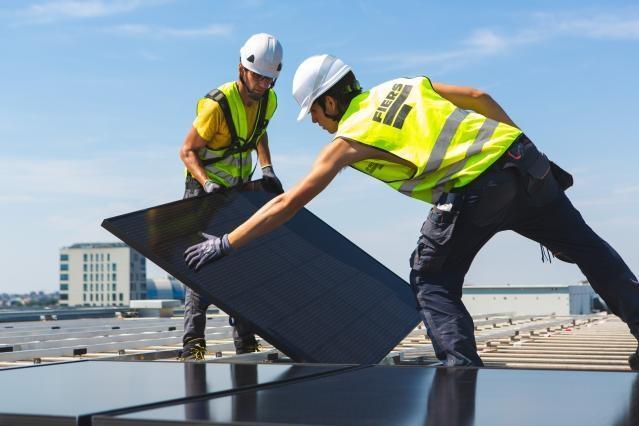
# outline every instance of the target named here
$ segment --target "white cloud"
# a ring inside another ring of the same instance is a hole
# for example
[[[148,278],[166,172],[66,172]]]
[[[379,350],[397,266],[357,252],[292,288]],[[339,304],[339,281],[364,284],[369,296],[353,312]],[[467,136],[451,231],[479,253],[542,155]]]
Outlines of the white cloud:
[[[635,185],[633,186],[628,186],[614,189],[612,194],[620,194],[618,195],[629,194],[639,192],[639,185]]]
[[[627,40],[639,39],[639,18],[628,18],[617,16],[602,16],[589,19],[578,19],[570,21],[563,21],[558,24],[558,31],[584,37]]]
[[[189,37],[212,36],[229,36],[233,28],[229,25],[211,25],[204,28],[185,29],[163,28],[160,29],[160,34],[168,36],[181,37]]]
[[[34,4],[19,12],[18,15],[22,16],[27,22],[36,23],[45,23],[67,19],[86,19],[104,17],[129,12],[149,3],[158,3],[149,1],[135,0],[89,0],[85,1],[67,0],[62,1],[50,1]]]
[[[108,28],[106,32],[119,35],[131,35],[135,36],[140,35],[147,35],[151,33],[151,29],[148,25],[132,24],[123,24],[125,25],[120,25]]]
[[[231,35],[233,31],[233,26],[226,24],[212,24],[206,27],[196,28],[183,28],[155,27],[146,25],[134,24],[126,24],[111,27],[104,29],[106,33],[122,36],[137,36],[157,38],[187,38],[210,37],[218,36],[227,37]]]
[[[619,40],[639,40],[639,18],[632,17],[611,15],[583,18],[563,19],[550,14],[535,14],[529,27],[515,32],[507,33],[502,33],[490,28],[479,28],[474,30],[454,48],[445,51],[433,52],[424,52],[420,51],[375,55],[363,59],[370,62],[389,63],[391,69],[401,69],[437,65],[452,67],[461,66],[472,61],[487,57],[506,54],[514,48],[541,43],[563,37],[608,39]]]
[[[51,203],[63,197],[69,203],[85,204],[88,198],[99,198],[101,203],[131,201],[138,203],[152,203],[179,198],[180,184],[181,179],[179,170],[169,173],[162,173],[157,175],[141,172],[140,162],[151,162],[161,169],[168,169],[172,164],[164,164],[175,156],[171,157],[165,152],[150,153],[128,152],[121,152],[115,154],[105,153],[87,158],[68,159],[46,158],[11,158],[7,157],[0,159],[0,200],[0,204],[9,205],[36,203]]]
[[[29,204],[38,202],[38,200],[35,196],[31,195],[8,194],[10,195],[0,195],[0,205],[23,204]]]

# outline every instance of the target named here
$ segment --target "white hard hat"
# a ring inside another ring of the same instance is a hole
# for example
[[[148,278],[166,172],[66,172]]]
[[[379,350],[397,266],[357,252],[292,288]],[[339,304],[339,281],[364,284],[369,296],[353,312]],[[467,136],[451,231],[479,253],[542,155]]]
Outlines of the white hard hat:
[[[240,49],[240,60],[242,65],[246,68],[254,72],[263,76],[275,79],[279,76],[282,66],[283,49],[279,41],[272,35],[264,33],[259,33],[250,37]]]
[[[337,57],[325,54],[308,57],[305,61],[300,64],[295,73],[293,80],[293,95],[301,108],[297,120],[302,121],[305,116],[309,111],[314,101],[334,85],[352,69]]]

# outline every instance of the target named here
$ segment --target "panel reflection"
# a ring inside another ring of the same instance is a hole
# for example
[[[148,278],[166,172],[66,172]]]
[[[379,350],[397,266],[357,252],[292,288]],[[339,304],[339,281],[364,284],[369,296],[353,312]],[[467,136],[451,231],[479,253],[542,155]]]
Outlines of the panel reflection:
[[[204,421],[213,424],[256,424],[359,425],[449,425],[453,426],[498,425],[605,425],[626,426],[639,424],[639,375],[632,373],[531,370],[503,370],[463,368],[370,367],[316,378],[308,378],[298,382],[236,392],[230,395],[121,416],[133,425],[138,420],[147,422],[160,421]],[[256,381],[257,370],[236,369],[232,374],[235,385],[246,386]],[[283,372],[280,380],[289,373]]]

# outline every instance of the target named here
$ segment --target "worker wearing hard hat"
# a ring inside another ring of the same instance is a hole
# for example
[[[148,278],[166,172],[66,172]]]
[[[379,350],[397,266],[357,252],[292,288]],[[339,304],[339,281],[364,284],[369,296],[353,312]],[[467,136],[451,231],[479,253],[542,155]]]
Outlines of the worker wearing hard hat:
[[[210,92],[197,102],[197,115],[182,145],[180,156],[187,169],[184,199],[224,188],[233,187],[250,180],[254,171],[252,151],[256,150],[262,170],[263,184],[266,189],[276,193],[283,192],[281,183],[274,173],[268,143],[266,128],[277,107],[277,100],[273,87],[282,67],[283,50],[278,40],[272,35],[262,33],[251,36],[241,48],[238,80],[224,84]],[[206,298],[189,288],[186,292],[185,303],[185,316],[182,359],[203,359],[206,344],[204,336],[206,319],[206,311],[210,303]],[[254,334],[244,322],[230,320],[234,325],[234,341],[237,354],[257,351],[258,346]]]
[[[570,175],[548,160],[513,122],[503,109],[488,95],[476,89],[431,82],[427,77],[394,79],[363,93],[350,67],[331,55],[318,55],[306,59],[296,71],[293,82],[293,95],[301,107],[299,121],[310,112],[312,120],[335,136],[317,158],[309,174],[287,192],[273,199],[240,226],[220,238],[212,237],[186,250],[186,262],[194,268],[226,255],[284,223],[325,188],[343,167],[350,166],[383,182],[405,195],[434,204],[422,226],[417,246],[410,258],[410,282],[418,303],[420,313],[438,358],[446,366],[481,366],[482,362],[477,353],[472,319],[462,302],[462,288],[464,277],[477,253],[490,238],[502,230],[513,230],[548,247],[559,259],[576,263],[613,312],[626,322],[634,336],[639,339],[639,282],[618,254],[586,224],[563,191],[573,183]],[[628,359],[632,368],[639,369],[639,356],[635,353]]]

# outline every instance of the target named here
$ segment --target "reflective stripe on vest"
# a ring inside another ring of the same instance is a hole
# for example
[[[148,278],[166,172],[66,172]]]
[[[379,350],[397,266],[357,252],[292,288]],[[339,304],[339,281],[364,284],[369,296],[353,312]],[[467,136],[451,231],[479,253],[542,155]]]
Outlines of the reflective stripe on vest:
[[[401,78],[384,83],[354,98],[340,122],[335,136],[365,144],[390,153],[412,164],[414,168],[384,160],[373,159],[356,162],[350,166],[383,181],[403,194],[431,203],[436,202],[441,193],[468,184],[499,158],[522,132],[518,129],[485,117],[477,113],[459,108],[439,95],[433,88],[428,78],[419,77],[411,79]]]
[[[231,140],[230,146],[225,148],[216,150],[205,147],[199,151],[199,157],[203,164],[208,178],[221,185],[228,187],[234,186],[249,180],[254,170],[252,155],[252,151],[266,130],[269,121],[272,117],[277,106],[277,102],[275,92],[269,88],[268,95],[260,99],[254,126],[250,130],[248,127],[246,111],[238,90],[236,82],[229,82],[218,88],[224,95],[228,104],[232,123],[227,122],[231,135],[235,132],[236,140]],[[263,102],[266,102],[265,111],[260,115],[260,110],[264,108]]]

